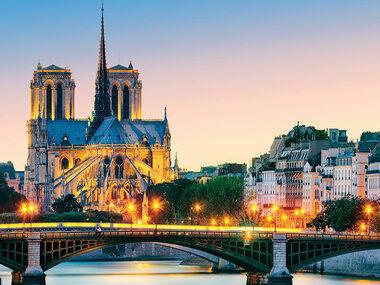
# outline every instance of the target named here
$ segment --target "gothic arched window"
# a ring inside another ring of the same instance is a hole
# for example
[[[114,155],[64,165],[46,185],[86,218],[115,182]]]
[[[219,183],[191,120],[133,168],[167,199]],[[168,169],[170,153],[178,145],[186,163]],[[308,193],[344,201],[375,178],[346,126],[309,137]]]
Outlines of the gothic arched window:
[[[111,95],[112,93],[112,110],[115,115],[119,114],[118,113],[118,89],[116,85],[113,85]]]
[[[46,88],[46,105],[47,111],[46,109],[47,114],[46,116],[48,120],[52,118],[52,89],[50,83]]]
[[[115,177],[116,179],[120,179],[123,178],[123,160],[121,156],[118,156],[116,159],[115,164],[116,162],[115,169]]]
[[[117,199],[117,189],[118,188],[114,187],[112,189],[111,195],[111,199]]]
[[[105,157],[104,160],[104,165],[103,169],[104,173],[104,177],[108,176],[107,175],[107,170],[109,169],[110,161],[109,157]]]
[[[74,164],[77,165],[82,161],[80,160],[82,159],[78,158],[76,160],[75,158]]]
[[[60,83],[58,83],[56,88],[57,94],[57,111],[56,118],[58,119],[62,119],[63,117],[63,93],[62,84]]]
[[[69,167],[69,162],[67,158],[63,158],[61,162],[61,169],[63,170],[67,170]]]
[[[130,119],[129,108],[129,89],[127,85],[126,84],[123,88],[123,118],[126,119]]]

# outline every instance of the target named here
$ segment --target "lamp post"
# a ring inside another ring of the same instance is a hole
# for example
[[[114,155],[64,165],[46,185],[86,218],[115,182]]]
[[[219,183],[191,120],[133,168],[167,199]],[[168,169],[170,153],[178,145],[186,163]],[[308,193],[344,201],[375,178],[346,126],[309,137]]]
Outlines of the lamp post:
[[[201,209],[201,206],[198,204],[196,204],[195,207],[197,218],[197,225],[200,225],[200,220],[199,213]]]
[[[27,208],[25,202],[22,207],[23,224],[23,231],[25,234],[25,224],[26,220]]]
[[[157,222],[158,216],[159,204],[158,202],[154,202],[154,205],[153,205],[155,213],[155,231],[157,231]]]
[[[277,214],[278,206],[276,205],[275,204],[273,208],[274,210],[275,215],[274,226],[274,232],[278,231],[277,230]]]
[[[112,223],[112,210],[114,206],[114,205],[112,202],[109,206],[110,210],[110,223]]]
[[[370,221],[371,209],[368,205],[367,210],[368,217],[367,222],[367,235],[371,234],[370,233]]]
[[[256,207],[255,205],[252,205],[252,209],[251,207],[252,213],[252,228],[254,232],[255,225],[255,221]]]
[[[228,226],[230,221],[229,220],[228,218],[225,218],[225,221],[224,221],[226,225],[227,226]]]
[[[34,210],[34,206],[31,204],[30,206],[29,204],[30,219],[30,232],[32,232],[32,218]]]
[[[128,207],[128,211],[130,212],[131,220],[131,230],[132,232],[133,219],[133,215],[135,208],[134,204],[132,203],[130,203]]]
[[[286,224],[286,219],[287,219],[286,215],[284,215],[282,216],[283,224],[284,229],[286,227],[285,222]]]

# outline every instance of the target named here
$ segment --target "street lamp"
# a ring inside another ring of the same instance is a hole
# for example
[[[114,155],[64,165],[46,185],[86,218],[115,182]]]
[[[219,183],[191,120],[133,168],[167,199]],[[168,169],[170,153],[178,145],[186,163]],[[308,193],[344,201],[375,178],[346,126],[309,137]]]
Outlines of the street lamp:
[[[133,214],[135,209],[135,205],[132,203],[131,202],[128,206],[128,211],[130,212],[131,220],[131,230],[132,232],[133,218]]]
[[[32,218],[34,210],[34,206],[31,204],[29,205],[30,219],[30,232],[32,232]]]
[[[25,232],[25,224],[26,220],[27,208],[25,202],[22,207],[23,224],[23,232]]]
[[[251,207],[252,213],[252,228],[254,232],[255,222],[255,217],[256,211],[257,209],[255,205],[252,205],[252,209]]]
[[[215,225],[216,223],[215,219],[212,219],[212,225]]]
[[[109,206],[110,210],[110,223],[112,223],[112,209],[114,206],[114,205],[112,202]]]
[[[284,224],[283,225],[284,229],[286,227],[285,223],[287,218],[286,215],[283,215],[282,218]]]
[[[153,205],[153,208],[155,212],[155,231],[157,231],[157,226],[158,212],[160,208],[160,205],[156,200]]]
[[[275,215],[274,228],[274,232],[276,232],[277,228],[277,214],[278,206],[276,205],[274,205],[273,210],[274,208]]]
[[[226,218],[224,222],[225,222],[226,226],[228,226],[229,222],[230,222],[228,218]]]
[[[370,220],[371,210],[372,210],[368,205],[367,210],[368,217],[367,222],[367,235],[371,234],[370,233]]]
[[[195,208],[197,216],[197,224],[200,225],[200,220],[199,213],[201,209],[201,207],[198,203],[197,205],[196,203]]]

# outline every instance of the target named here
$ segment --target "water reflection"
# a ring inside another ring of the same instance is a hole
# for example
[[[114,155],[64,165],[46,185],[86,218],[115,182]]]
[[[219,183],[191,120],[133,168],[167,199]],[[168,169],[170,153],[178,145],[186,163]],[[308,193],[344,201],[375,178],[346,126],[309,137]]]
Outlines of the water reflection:
[[[180,284],[187,285],[220,285],[224,284],[235,285],[245,285],[246,277],[244,273],[230,274],[212,274],[210,268],[206,268],[194,266],[180,266],[178,262],[160,262],[65,262],[53,268],[47,272],[47,285],[103,285],[107,284],[114,285],[134,284],[149,285],[176,285]],[[374,280],[368,279],[337,276],[306,274],[295,274],[293,281],[293,285],[337,285],[380,284],[380,280]],[[7,285],[11,283],[10,275],[10,271],[4,267],[0,267],[0,277],[2,280],[2,285]]]

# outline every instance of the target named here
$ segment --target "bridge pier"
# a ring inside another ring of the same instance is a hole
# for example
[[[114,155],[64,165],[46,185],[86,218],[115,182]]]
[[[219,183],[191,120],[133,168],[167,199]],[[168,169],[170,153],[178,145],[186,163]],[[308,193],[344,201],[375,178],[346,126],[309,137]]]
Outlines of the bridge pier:
[[[275,233],[272,240],[273,244],[273,266],[268,277],[268,284],[285,285],[291,285],[292,283],[293,276],[291,276],[286,263],[287,259],[286,244],[288,241],[286,237],[286,233]]]
[[[46,273],[45,275],[43,271],[41,265],[41,261],[40,257],[41,251],[41,240],[40,233],[36,232],[30,232],[28,239],[28,265],[25,271],[21,276],[21,284],[26,285],[45,285],[46,283],[45,279]]]

